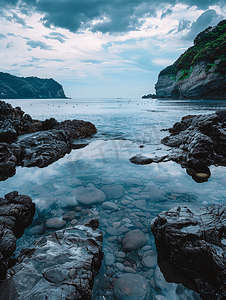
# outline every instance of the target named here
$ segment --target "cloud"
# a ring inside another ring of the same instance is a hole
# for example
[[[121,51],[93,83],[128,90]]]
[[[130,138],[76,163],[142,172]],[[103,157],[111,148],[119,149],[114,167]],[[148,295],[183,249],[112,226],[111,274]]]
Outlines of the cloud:
[[[188,28],[189,28],[189,27],[191,23],[191,21],[187,20],[180,20],[179,23],[178,28],[178,32],[180,32]]]
[[[57,27],[67,29],[72,32],[78,32],[82,30],[88,29],[94,32],[99,31],[103,33],[116,33],[127,32],[131,30],[135,30],[143,25],[141,19],[147,16],[154,16],[155,10],[159,7],[167,4],[171,5],[171,8],[166,9],[162,14],[161,18],[164,18],[172,13],[172,7],[178,3],[178,0],[167,0],[163,1],[153,0],[113,0],[109,1],[99,0],[85,0],[81,1],[69,0],[59,0],[55,1],[51,0],[19,0],[1,0],[0,6],[10,7],[18,5],[20,8],[22,13],[27,14],[31,11],[35,10],[43,15],[41,20],[46,28]],[[182,0],[181,3],[190,6],[196,6],[199,8],[206,10],[211,5],[219,3],[219,0]],[[13,17],[14,21],[20,24],[25,24],[25,20],[15,15]],[[63,43],[64,38],[59,36],[54,38]]]
[[[162,12],[161,19],[162,19],[171,14],[172,12],[172,10],[171,9],[167,9],[163,14]]]
[[[91,64],[100,64],[104,61],[101,60],[93,59],[87,59],[85,60],[81,60],[82,63]]]
[[[48,39],[58,40],[60,43],[65,43],[65,40],[68,39],[67,36],[64,35],[60,33],[56,32],[51,32],[48,36],[44,35],[45,38]]]
[[[12,48],[14,44],[13,42],[9,42],[6,47],[6,49]]]
[[[6,37],[4,34],[0,33],[0,39],[5,39]]]
[[[45,43],[41,41],[29,40],[25,43],[30,47],[30,49],[40,48],[42,50],[47,50],[49,51],[54,50],[52,46],[48,45]]]
[[[192,23],[191,28],[191,29],[187,35],[182,38],[184,40],[193,40],[197,35],[199,33],[205,29],[209,26],[217,24],[223,17],[223,16],[217,14],[217,13],[214,9],[210,9],[201,14],[196,21]]]
[[[167,59],[161,58],[157,58],[151,61],[153,62],[153,63],[157,65],[165,67],[166,66],[170,65],[174,63],[174,59]]]

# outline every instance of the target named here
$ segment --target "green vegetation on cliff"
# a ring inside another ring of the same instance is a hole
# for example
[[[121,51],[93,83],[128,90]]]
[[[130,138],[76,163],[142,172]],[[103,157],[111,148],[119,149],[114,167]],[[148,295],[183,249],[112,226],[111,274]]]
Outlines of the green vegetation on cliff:
[[[172,78],[172,79],[176,79],[176,75],[180,70],[181,74],[178,80],[183,80],[189,77],[192,72],[194,66],[203,61],[207,64],[206,68],[206,72],[210,71],[215,64],[216,60],[220,59],[220,62],[215,69],[214,73],[219,73],[219,75],[224,76],[226,75],[226,20],[222,20],[216,27],[209,27],[197,35],[194,41],[194,46],[190,47],[187,51],[180,56],[173,65],[169,66],[160,72],[159,76],[168,76]]]
[[[35,77],[26,77],[28,78],[14,76],[10,74],[6,73],[0,72],[0,99],[12,99],[41,98],[66,98],[65,94],[62,87],[59,83],[52,79],[42,79]]]

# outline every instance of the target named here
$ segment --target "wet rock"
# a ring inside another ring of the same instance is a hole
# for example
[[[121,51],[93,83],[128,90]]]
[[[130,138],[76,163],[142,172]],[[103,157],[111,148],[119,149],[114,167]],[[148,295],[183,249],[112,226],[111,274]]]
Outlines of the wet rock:
[[[9,261],[8,259],[10,258],[16,249],[16,240],[21,237],[26,227],[27,227],[32,223],[33,217],[35,213],[35,205],[32,201],[30,197],[23,195],[18,195],[18,192],[15,191],[8,194],[6,194],[4,198],[0,198],[0,280],[5,279]]]
[[[8,178],[14,176],[16,171],[15,167],[17,162],[17,160],[16,156],[15,156],[7,143],[0,143],[0,181],[6,180]]]
[[[94,276],[98,273],[101,263],[103,255],[102,250],[102,233],[97,229],[94,230],[90,227],[81,225],[75,227],[57,231],[52,235],[43,240],[42,238],[37,241],[32,249],[22,250],[14,267],[8,270],[8,279],[0,284],[0,294],[3,299],[13,300],[14,299],[28,300],[41,299],[60,299],[64,300],[69,299],[91,299]]]
[[[70,153],[72,145],[73,140],[71,136],[66,131],[60,130],[52,129],[54,130],[42,131],[22,136],[18,139],[17,144],[22,148],[22,159],[20,165],[24,167],[32,167],[36,166],[41,167],[45,167],[58,160],[58,159],[63,157],[66,153]]]
[[[59,229],[63,228],[66,223],[66,221],[61,219],[62,218],[55,217],[47,220],[46,219],[45,226],[46,228],[55,229]]]
[[[151,250],[147,251],[143,254],[142,260],[142,263],[145,267],[150,268],[155,268],[157,264],[157,253],[155,251]]]
[[[45,227],[42,225],[35,225],[37,226],[30,227],[25,230],[26,235],[32,236],[39,235],[43,235],[46,231]]]
[[[74,219],[75,215],[75,211],[70,211],[66,213],[62,216],[62,219],[66,221],[70,221]]]
[[[0,101],[0,142],[5,142],[9,144],[15,141],[15,145],[9,146],[2,144],[2,147],[8,148],[7,153],[4,148],[2,152],[0,147],[0,159],[2,159],[2,163],[0,166],[0,170],[11,170],[3,173],[9,173],[9,176],[13,176],[13,169],[15,171],[15,165],[19,165],[27,167],[31,167],[36,166],[41,167],[45,167],[62,157],[71,151],[74,146],[74,139],[84,138],[96,133],[96,128],[92,123],[79,120],[67,120],[59,123],[58,121],[53,118],[47,119],[43,122],[32,119],[29,115],[24,113],[19,107],[13,108],[10,104]],[[16,157],[9,159],[13,154]]]
[[[84,205],[90,205],[99,204],[103,203],[106,198],[104,193],[100,190],[96,188],[92,187],[88,187],[84,188],[85,187],[79,187],[72,192],[73,196],[75,196],[76,200],[80,203]]]
[[[101,189],[104,193],[108,199],[114,199],[121,198],[123,195],[124,189],[122,185],[107,185],[105,186]]]
[[[174,124],[172,128],[168,129],[171,135],[166,137],[161,141],[163,144],[172,148],[168,153],[163,156],[156,159],[149,158],[139,155],[131,158],[130,161],[136,164],[142,164],[172,160],[180,164],[187,169],[187,173],[198,183],[207,181],[211,174],[208,166],[215,164],[226,166],[226,150],[225,146],[226,138],[226,110],[221,109],[212,114],[188,116],[183,117],[181,121]],[[168,178],[164,178],[162,183],[168,182]]]
[[[151,292],[149,284],[145,278],[139,275],[133,274],[123,274],[115,283],[113,291],[114,299],[119,300],[147,300],[151,297]]]
[[[111,253],[107,253],[105,256],[105,260],[104,261],[106,266],[112,266],[115,262],[115,258]]]
[[[181,283],[188,288],[196,291],[201,294],[202,299],[226,299],[226,262],[225,258],[226,230],[225,226],[226,222],[226,205],[217,206],[213,205],[206,208],[197,209],[178,206],[166,212],[161,213],[151,222],[151,228],[155,238],[158,255],[158,263],[167,281],[170,282]]]
[[[115,211],[116,211],[120,208],[114,203],[110,202],[107,201],[102,204],[102,209],[110,210]]]
[[[130,231],[127,233],[125,235],[122,241],[123,250],[126,252],[131,252],[129,251],[137,250],[141,248],[146,245],[148,241],[146,236],[141,230],[137,229]]]

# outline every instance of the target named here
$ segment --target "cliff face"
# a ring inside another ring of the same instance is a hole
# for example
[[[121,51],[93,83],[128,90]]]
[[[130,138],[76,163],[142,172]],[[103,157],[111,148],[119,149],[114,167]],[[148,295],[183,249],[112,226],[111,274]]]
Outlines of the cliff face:
[[[0,99],[15,99],[38,98],[67,98],[64,93],[63,88],[59,83],[52,79],[42,79],[35,77],[26,77],[28,78],[14,76],[7,73],[0,72]]]
[[[216,27],[209,27],[197,36],[194,41],[194,46],[189,48],[186,52],[182,54],[174,64],[166,68],[160,72],[157,83],[155,87],[157,97],[164,98],[185,98],[222,99],[226,99],[226,24],[226,20],[222,20]]]

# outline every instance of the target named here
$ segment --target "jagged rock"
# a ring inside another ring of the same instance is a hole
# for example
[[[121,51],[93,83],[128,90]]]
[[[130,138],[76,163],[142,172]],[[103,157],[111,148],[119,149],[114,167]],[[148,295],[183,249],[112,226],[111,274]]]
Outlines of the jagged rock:
[[[0,72],[0,99],[10,99],[43,98],[67,98],[64,93],[63,88],[59,83],[52,79],[42,79],[35,77],[26,77],[28,78],[14,76],[10,74],[6,73]]]
[[[30,115],[24,113],[20,107],[13,108],[10,104],[0,101],[0,143],[0,157],[0,180],[4,180],[15,174],[15,166],[19,165],[27,167],[31,167],[36,166],[41,167],[45,167],[54,162],[75,148],[74,139],[85,138],[96,133],[96,128],[92,123],[79,120],[68,120],[60,122],[53,118],[47,119],[44,121],[33,120]]]
[[[9,146],[7,143],[0,143],[0,181],[6,180],[8,178],[14,176],[16,171],[15,167],[17,162],[17,159],[12,150],[16,151],[12,146],[11,150]]]
[[[215,164],[226,166],[226,150],[225,146],[226,140],[226,110],[221,109],[212,114],[200,115],[191,116],[191,115],[183,117],[181,121],[174,124],[172,128],[169,129],[170,135],[161,140],[164,145],[174,148],[162,157],[148,158],[140,155],[130,158],[130,161],[136,164],[142,164],[172,160],[180,164],[186,168],[188,174],[197,182],[203,182],[208,180],[211,175],[211,173],[208,166]]]
[[[170,209],[169,211],[160,213],[151,223],[151,228],[154,235],[158,254],[158,263],[165,278],[168,282],[182,283],[183,285],[200,293],[203,300],[220,300],[226,299],[226,209],[226,205],[213,205],[209,207],[197,209],[197,208],[180,207],[180,206]]]
[[[89,226],[98,223],[94,221],[86,226],[80,225],[62,230],[56,231],[53,235],[41,238],[36,242],[34,247],[22,250],[15,265],[7,272],[9,278],[0,285],[0,299],[6,299],[10,300],[17,299],[23,300],[46,299],[60,299],[64,300],[73,299],[84,299],[89,300],[92,296],[92,290],[94,279],[100,268],[103,256],[102,249],[102,232],[94,226],[93,228]]]
[[[8,194],[6,194],[4,198],[0,198],[0,280],[5,279],[8,266],[11,262],[8,260],[16,249],[16,240],[21,237],[26,227],[28,227],[32,222],[35,211],[35,205],[32,201],[30,197],[23,195],[18,195],[18,192],[15,191]]]
[[[17,145],[19,145],[22,150],[22,157],[20,163],[21,166],[28,167],[38,166],[39,167],[45,167],[54,162],[65,155],[66,153],[70,153],[72,146],[73,139],[67,131],[52,129],[54,130],[42,131],[22,136],[17,140]]]

